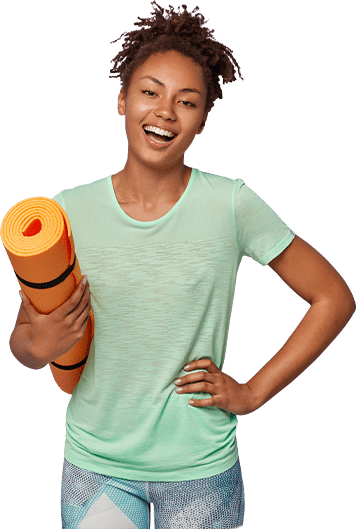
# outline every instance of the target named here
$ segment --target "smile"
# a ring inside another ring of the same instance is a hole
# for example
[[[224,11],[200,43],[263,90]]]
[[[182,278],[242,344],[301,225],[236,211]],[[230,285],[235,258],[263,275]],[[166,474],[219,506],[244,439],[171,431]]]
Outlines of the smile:
[[[174,138],[166,140],[165,141],[162,137],[162,140],[154,139],[151,134],[148,136],[144,129],[142,129],[143,133],[148,144],[157,149],[164,149],[168,147],[173,143],[177,136],[174,136]]]

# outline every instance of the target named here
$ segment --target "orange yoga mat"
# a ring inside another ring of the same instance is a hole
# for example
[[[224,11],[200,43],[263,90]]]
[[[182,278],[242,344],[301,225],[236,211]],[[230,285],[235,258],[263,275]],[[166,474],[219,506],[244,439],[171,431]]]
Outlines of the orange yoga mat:
[[[54,200],[43,197],[35,197],[23,200],[14,205],[6,214],[1,224],[1,238],[21,288],[30,300],[36,310],[42,314],[48,314],[61,305],[73,294],[82,278],[80,267],[75,254],[75,248],[69,220],[67,215],[61,206]],[[71,395],[84,369],[89,352],[90,344],[94,335],[94,315],[91,309],[86,329],[82,338],[68,352],[49,364],[54,378],[59,387],[65,392]]]

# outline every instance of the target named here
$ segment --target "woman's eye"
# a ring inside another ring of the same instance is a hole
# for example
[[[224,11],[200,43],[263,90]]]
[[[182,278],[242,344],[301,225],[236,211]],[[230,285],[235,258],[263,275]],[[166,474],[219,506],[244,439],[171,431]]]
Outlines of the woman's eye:
[[[196,105],[188,101],[183,101],[181,102],[185,105],[183,106],[188,106],[195,107]],[[150,90],[142,90],[143,93],[148,93],[146,94],[150,96],[152,95],[156,95],[155,93]]]

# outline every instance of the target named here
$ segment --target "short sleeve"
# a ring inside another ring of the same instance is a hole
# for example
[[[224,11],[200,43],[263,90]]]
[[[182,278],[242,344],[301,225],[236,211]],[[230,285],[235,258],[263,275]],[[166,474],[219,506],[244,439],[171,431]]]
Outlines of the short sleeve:
[[[62,195],[62,192],[60,192],[60,193],[56,195],[51,199],[57,202],[64,210],[67,214],[65,207],[64,199]]]
[[[282,220],[271,207],[266,204],[259,196],[246,185],[242,179],[237,179],[234,190],[234,202],[237,244],[242,254],[250,257],[264,266],[276,257],[291,243],[295,236],[295,234]]]

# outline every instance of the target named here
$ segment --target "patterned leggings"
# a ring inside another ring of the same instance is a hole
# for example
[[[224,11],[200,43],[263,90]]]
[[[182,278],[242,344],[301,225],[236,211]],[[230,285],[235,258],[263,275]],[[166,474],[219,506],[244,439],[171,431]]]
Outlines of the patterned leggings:
[[[243,525],[245,505],[244,489],[239,458],[236,463],[228,470],[220,474],[202,479],[171,482],[162,482],[127,480],[101,474],[79,468],[64,459],[61,501],[62,529],[150,529],[150,520],[151,502],[154,506],[155,529],[233,529]]]

